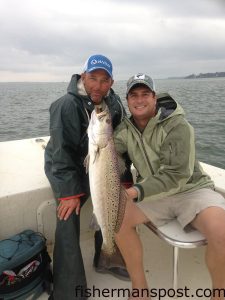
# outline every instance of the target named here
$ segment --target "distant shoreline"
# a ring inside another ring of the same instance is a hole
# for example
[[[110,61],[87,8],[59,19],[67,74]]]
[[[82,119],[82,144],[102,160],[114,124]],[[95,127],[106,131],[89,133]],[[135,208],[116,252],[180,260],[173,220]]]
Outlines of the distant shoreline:
[[[181,77],[170,77],[167,79],[191,79],[208,78],[220,78],[225,77],[225,72],[217,72],[213,73],[200,73],[196,75],[197,74],[192,74],[187,76]]]

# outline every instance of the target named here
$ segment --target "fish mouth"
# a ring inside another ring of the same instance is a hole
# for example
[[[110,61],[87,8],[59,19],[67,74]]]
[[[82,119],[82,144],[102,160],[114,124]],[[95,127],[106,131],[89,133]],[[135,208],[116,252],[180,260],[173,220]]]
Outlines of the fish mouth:
[[[94,113],[93,118],[93,119],[97,120],[101,122],[104,120],[105,120],[105,123],[110,124],[111,124],[111,116],[107,105],[104,107],[98,106],[96,105],[93,112]]]
[[[96,114],[99,114],[103,112],[103,109],[100,107],[95,107],[95,110]]]
[[[102,107],[96,106],[95,107],[95,111],[98,116],[103,116],[108,114],[109,112],[107,105],[104,109]]]

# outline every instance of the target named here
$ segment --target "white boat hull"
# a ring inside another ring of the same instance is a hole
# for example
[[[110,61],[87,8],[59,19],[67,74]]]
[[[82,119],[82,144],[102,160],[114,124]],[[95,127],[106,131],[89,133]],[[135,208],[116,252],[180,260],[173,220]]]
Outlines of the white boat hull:
[[[56,219],[56,209],[55,200],[50,186],[44,172],[44,147],[48,141],[48,137],[41,137],[0,143],[0,239],[6,238],[25,229],[31,229],[42,232],[46,236],[49,245],[54,244],[54,235]],[[140,226],[139,230],[144,249],[144,264],[148,281],[151,288],[168,289],[172,288],[172,247],[157,237],[144,226]],[[87,277],[90,288],[96,287],[101,290],[108,288],[109,290],[123,288],[129,288],[131,284],[113,278],[111,275],[105,275],[94,273],[92,266],[92,261],[94,252],[93,237],[93,233],[89,228],[89,221],[91,218],[92,208],[91,201],[87,201],[81,212],[81,243]],[[210,288],[210,279],[204,261],[204,247],[196,249],[184,250],[180,249],[179,287],[184,288],[185,286],[193,291],[199,288]],[[202,163],[203,169],[211,176],[215,183],[217,190],[225,196],[225,170]],[[103,297],[90,297],[90,299],[103,299]],[[47,295],[43,295],[40,299],[47,299]],[[128,299],[121,296],[114,299]],[[160,299],[171,299],[171,297],[164,297]]]

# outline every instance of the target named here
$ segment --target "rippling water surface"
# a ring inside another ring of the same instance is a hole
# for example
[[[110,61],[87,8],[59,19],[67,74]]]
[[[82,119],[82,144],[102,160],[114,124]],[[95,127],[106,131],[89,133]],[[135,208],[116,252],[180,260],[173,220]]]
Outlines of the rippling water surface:
[[[216,79],[174,79],[156,80],[157,92],[169,92],[182,106],[186,113],[186,117],[195,129],[196,137],[197,158],[205,162],[225,169],[225,105],[225,78],[218,78]],[[58,98],[65,94],[68,83],[0,83],[0,141],[14,140],[48,135],[49,119],[49,115],[48,110],[51,103]],[[126,81],[119,81],[114,84],[113,88],[121,97],[126,106],[126,101],[124,97]]]

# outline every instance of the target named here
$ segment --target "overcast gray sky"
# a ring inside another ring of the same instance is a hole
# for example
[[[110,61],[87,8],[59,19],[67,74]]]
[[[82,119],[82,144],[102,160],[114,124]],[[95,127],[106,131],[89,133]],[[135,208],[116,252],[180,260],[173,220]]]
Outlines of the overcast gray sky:
[[[0,81],[68,81],[73,73],[80,73],[84,63],[88,56],[94,53],[100,53],[109,57],[113,62],[115,79],[125,79],[138,72],[145,72],[156,78],[162,78],[188,75],[192,73],[225,71],[225,0],[83,0],[0,0]]]

